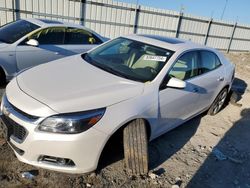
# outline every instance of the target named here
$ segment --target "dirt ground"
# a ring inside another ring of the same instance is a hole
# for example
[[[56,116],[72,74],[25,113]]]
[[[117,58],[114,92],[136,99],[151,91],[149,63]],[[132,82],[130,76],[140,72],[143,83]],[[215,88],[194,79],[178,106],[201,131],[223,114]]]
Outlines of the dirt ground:
[[[232,187],[243,188],[250,188],[250,93],[250,54],[242,53],[243,54],[236,53],[234,54],[225,54],[229,59],[236,64],[236,77],[233,89],[239,93],[240,100],[238,103],[243,105],[237,106],[229,103],[220,113],[213,117],[203,114],[193,119],[172,131],[167,133],[150,143],[149,149],[150,157],[150,166],[151,170],[148,176],[139,177],[129,176],[124,169],[124,165],[121,147],[110,147],[104,155],[100,166],[95,173],[80,175],[69,175],[41,169],[19,162],[10,148],[3,140],[0,140],[0,187],[104,187],[184,187],[213,188],[217,187],[228,188]],[[37,175],[31,180],[22,177],[22,172],[29,171]]]

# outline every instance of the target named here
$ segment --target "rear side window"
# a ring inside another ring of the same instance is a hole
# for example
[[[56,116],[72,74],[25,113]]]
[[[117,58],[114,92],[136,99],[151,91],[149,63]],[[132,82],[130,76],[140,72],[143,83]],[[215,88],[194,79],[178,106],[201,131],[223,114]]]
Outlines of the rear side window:
[[[213,52],[205,51],[201,51],[200,54],[201,54],[201,58],[200,67],[201,73],[205,73],[213,70],[217,68],[221,65],[221,63],[218,57]]]
[[[77,45],[96,44],[100,44],[103,42],[100,39],[90,32],[82,29],[74,28],[68,28],[66,31],[65,40],[65,44]]]
[[[60,45],[64,43],[65,32],[66,28],[62,27],[57,27],[53,28],[50,28],[44,29],[40,31],[39,31],[27,39],[36,39],[39,43],[41,45]]]

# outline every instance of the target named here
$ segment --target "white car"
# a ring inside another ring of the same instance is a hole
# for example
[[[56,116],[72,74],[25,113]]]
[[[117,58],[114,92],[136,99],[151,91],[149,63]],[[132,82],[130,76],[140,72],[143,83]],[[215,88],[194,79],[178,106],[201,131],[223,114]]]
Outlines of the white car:
[[[148,172],[148,160],[147,143],[155,138],[180,125],[191,118],[205,111],[212,115],[219,112],[231,87],[234,76],[234,66],[224,58],[222,54],[215,50],[186,41],[158,36],[146,35],[131,35],[114,39],[86,53],[66,58],[32,68],[20,74],[9,83],[2,101],[1,112],[2,127],[8,126],[5,136],[20,161],[43,168],[70,173],[86,173],[96,169],[101,154],[110,137],[118,132],[123,130],[123,141],[126,167],[136,174],[142,174]]]
[[[24,69],[64,57],[85,52],[107,40],[107,39],[99,35],[91,30],[79,25],[57,21],[40,19],[26,19],[20,20],[5,25],[0,28],[0,83],[2,84],[14,77],[16,73]]]

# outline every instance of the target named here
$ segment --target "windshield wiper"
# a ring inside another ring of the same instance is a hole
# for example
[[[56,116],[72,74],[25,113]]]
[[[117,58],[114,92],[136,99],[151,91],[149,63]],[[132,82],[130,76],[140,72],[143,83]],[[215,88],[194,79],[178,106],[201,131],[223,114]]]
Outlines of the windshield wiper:
[[[105,65],[101,65],[97,63],[93,62],[93,64],[101,69],[117,76],[119,76],[127,79],[131,79],[131,78],[125,75],[120,72],[117,71],[111,67]]]
[[[90,63],[103,70],[109,72],[118,76],[125,77],[123,78],[128,78],[129,80],[129,78],[121,73],[116,71],[116,70],[111,67],[104,65],[102,65],[94,61],[92,57],[91,58],[88,54],[84,54],[84,60],[85,60]]]
[[[106,65],[101,65],[103,64],[97,63],[97,62],[93,60],[94,59],[87,54],[84,54],[84,56],[82,56],[83,59],[89,63],[105,71],[120,77],[122,77],[126,79],[142,82],[144,82],[144,81],[134,77],[130,76],[128,76],[114,69],[113,68]]]
[[[118,76],[125,77],[123,78],[131,79],[129,77],[125,75],[118,71],[117,71],[111,67],[107,66],[103,66],[104,70],[105,69],[109,72],[114,74]],[[105,67],[106,68],[104,68],[104,67]]]
[[[145,80],[142,80],[130,75],[131,76],[128,76],[124,74],[123,73],[116,70],[111,67],[107,66],[103,66],[108,69],[107,71],[116,75],[127,79],[141,82],[145,82]]]
[[[83,54],[81,55],[83,59],[89,63],[92,63],[92,58],[86,53],[87,54]]]

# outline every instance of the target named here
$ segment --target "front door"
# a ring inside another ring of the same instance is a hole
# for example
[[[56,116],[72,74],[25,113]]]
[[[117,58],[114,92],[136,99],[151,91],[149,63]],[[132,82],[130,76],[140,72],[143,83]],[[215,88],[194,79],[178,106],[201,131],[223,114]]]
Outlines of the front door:
[[[199,105],[200,93],[205,89],[197,85],[196,81],[199,74],[198,69],[199,54],[195,51],[191,51],[193,52],[188,52],[181,56],[174,64],[165,79],[166,79],[165,84],[172,77],[174,77],[184,81],[186,81],[186,88],[182,89],[165,87],[161,88],[159,92],[159,120],[157,132],[159,133],[155,133],[159,135],[162,133],[174,128],[182,123],[189,118],[196,114],[200,110]]]

